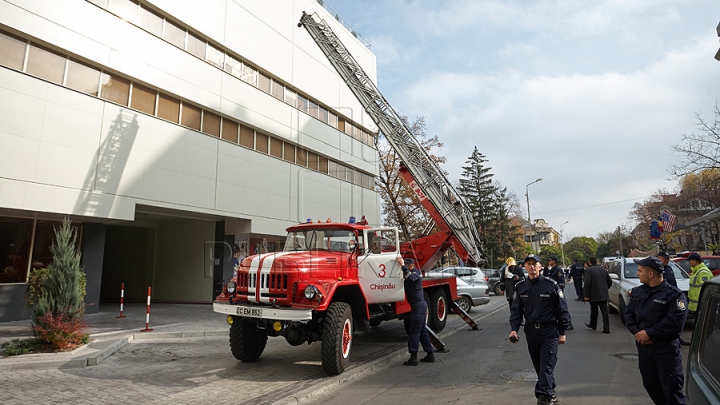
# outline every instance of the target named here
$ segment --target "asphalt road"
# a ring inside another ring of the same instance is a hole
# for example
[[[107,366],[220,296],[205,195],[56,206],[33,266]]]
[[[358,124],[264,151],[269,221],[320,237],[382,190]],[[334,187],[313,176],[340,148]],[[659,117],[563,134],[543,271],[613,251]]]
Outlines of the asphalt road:
[[[535,404],[534,381],[520,381],[529,374],[534,375],[533,367],[528,354],[524,333],[520,333],[521,341],[515,345],[506,340],[509,333],[509,311],[504,309],[484,319],[482,331],[460,331],[445,340],[450,352],[437,354],[438,361],[432,364],[422,363],[416,367],[404,366],[399,362],[381,371],[319,398],[315,403],[327,405],[371,404],[376,405],[393,404]],[[610,313],[611,333],[606,334],[588,329],[583,324],[589,320],[590,305],[571,300],[569,305],[575,329],[567,332],[567,344],[560,346],[556,372],[557,394],[562,404],[603,405],[652,404],[642,385],[637,365],[636,350],[633,337],[621,323],[619,315]],[[688,328],[682,335],[689,341],[691,332]],[[503,374],[513,376],[516,380],[504,378]]]

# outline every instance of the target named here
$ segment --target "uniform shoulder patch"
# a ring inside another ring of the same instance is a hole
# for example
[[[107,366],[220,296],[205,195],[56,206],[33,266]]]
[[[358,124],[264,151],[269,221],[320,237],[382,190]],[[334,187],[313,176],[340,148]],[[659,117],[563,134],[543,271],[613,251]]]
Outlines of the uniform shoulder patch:
[[[683,300],[679,299],[677,301],[677,306],[680,311],[685,311],[686,309],[686,304]]]
[[[544,279],[557,285],[557,283],[554,279],[547,277],[544,278]]]
[[[558,292],[558,294],[560,298],[564,298],[564,294],[562,289],[561,288]]]

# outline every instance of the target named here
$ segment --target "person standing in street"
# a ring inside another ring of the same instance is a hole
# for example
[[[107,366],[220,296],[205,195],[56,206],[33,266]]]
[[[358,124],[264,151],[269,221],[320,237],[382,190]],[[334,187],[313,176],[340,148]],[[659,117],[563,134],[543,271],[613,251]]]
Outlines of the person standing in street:
[[[413,259],[404,259],[404,266],[402,257],[397,257],[398,264],[402,265],[406,298],[411,307],[408,331],[408,350],[410,354],[410,359],[402,364],[409,366],[416,366],[419,364],[417,356],[419,347],[421,344],[427,355],[419,361],[431,363],[435,361],[432,345],[425,324],[427,309],[427,304],[424,298],[422,283],[422,276],[420,270],[415,268]]]
[[[664,267],[657,257],[651,256],[643,259],[633,259],[638,265],[637,275],[642,285],[633,289],[624,317],[624,323],[628,330],[634,335],[638,351],[639,367],[644,387],[654,404],[659,405],[687,404],[683,390],[684,380],[679,338],[684,326],[688,313],[687,299],[682,291],[666,282],[663,277]]]
[[[544,277],[541,273],[541,266],[539,257],[531,254],[526,257],[524,267],[529,276],[517,283],[512,306],[510,322],[512,331],[509,336],[510,341],[515,343],[519,340],[518,331],[524,319],[525,323],[524,329],[529,353],[538,378],[535,387],[535,396],[539,405],[559,404],[555,392],[556,385],[554,377],[554,371],[557,360],[558,345],[566,343],[565,331],[570,324],[570,316],[563,291],[554,280]]]
[[[677,282],[672,267],[669,265],[670,257],[668,253],[664,251],[660,251],[657,256],[661,262],[664,268],[663,276],[666,282],[671,285],[677,287]]]
[[[590,329],[597,330],[598,309],[602,313],[603,327],[602,333],[610,333],[609,326],[609,319],[607,302],[609,298],[608,289],[613,283],[607,270],[597,265],[597,258],[590,256],[589,261],[590,266],[585,272],[584,301],[590,302],[591,309],[590,314],[590,322],[585,324]]]
[[[548,260],[548,266],[543,275],[556,281],[560,288],[564,290],[565,286],[565,278],[563,270],[557,265],[557,257],[551,256]]]
[[[697,253],[691,253],[688,257],[691,271],[690,276],[690,283],[688,293],[689,307],[689,318],[693,320],[696,316],[697,307],[701,289],[703,283],[709,280],[713,277],[712,273],[702,260],[701,256]]]
[[[513,257],[506,258],[506,266],[504,272],[504,290],[509,307],[512,314],[512,306],[513,298],[515,291],[515,287],[517,283],[524,278],[524,274],[521,268],[517,264]]]
[[[580,263],[579,265],[578,259],[574,259],[573,263],[570,267],[570,277],[572,278],[575,289],[577,296],[576,301],[583,301],[583,282],[584,268]]]

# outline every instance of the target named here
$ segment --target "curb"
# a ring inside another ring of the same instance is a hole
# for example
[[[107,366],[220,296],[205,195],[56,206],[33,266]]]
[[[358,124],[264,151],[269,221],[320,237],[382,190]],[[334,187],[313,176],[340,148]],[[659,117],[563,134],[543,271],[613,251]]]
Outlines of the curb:
[[[290,396],[272,403],[269,405],[299,405],[317,401],[318,398],[347,384],[381,370],[399,361],[407,356],[407,348],[402,348],[393,353],[360,366],[354,369],[336,376],[330,377],[312,386]],[[469,326],[464,322],[456,327],[443,331],[439,336],[441,339],[450,336],[459,331]],[[485,314],[473,319],[477,322],[505,308],[507,304],[503,299],[500,305]]]
[[[25,370],[64,369],[82,368],[92,366],[96,366],[129,343],[135,340],[142,340],[172,338],[185,338],[204,337],[227,336],[227,330],[218,330],[216,331],[178,332],[165,332],[133,334],[125,338],[119,339],[113,342],[106,347],[86,358],[71,358],[28,362],[21,360],[33,358],[37,358],[41,355],[35,354],[13,356],[12,358],[0,359],[0,373]],[[66,356],[80,352],[80,348],[75,351],[63,353],[54,353],[42,354],[42,356],[53,357]],[[82,348],[89,348],[89,344]],[[22,361],[13,361],[15,358]]]

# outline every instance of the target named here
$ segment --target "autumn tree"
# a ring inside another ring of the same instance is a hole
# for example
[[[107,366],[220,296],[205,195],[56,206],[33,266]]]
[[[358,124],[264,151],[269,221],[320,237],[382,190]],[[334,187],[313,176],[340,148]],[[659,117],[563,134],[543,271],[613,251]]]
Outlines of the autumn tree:
[[[377,142],[377,148],[380,161],[379,174],[375,180],[376,189],[380,193],[383,225],[397,227],[400,233],[400,240],[407,241],[421,237],[423,231],[432,219],[423,207],[412,189],[406,184],[399,171],[401,160],[390,144],[384,139]],[[403,116],[401,118],[413,135],[430,156],[433,161],[438,164],[445,163],[446,158],[438,154],[443,145],[437,136],[428,137],[425,117],[417,117],[413,123],[409,124],[407,117]]]

